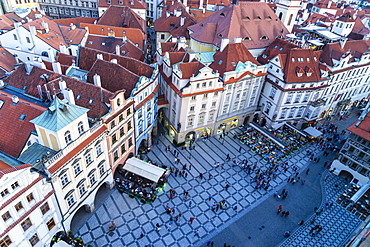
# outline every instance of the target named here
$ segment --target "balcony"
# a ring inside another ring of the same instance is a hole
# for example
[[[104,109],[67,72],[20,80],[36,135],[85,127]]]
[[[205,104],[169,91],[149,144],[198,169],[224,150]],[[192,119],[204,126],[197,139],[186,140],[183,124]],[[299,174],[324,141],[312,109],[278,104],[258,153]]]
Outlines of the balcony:
[[[322,99],[317,99],[319,100],[309,102],[308,105],[310,105],[314,107],[317,107],[322,106],[326,104],[326,100]]]

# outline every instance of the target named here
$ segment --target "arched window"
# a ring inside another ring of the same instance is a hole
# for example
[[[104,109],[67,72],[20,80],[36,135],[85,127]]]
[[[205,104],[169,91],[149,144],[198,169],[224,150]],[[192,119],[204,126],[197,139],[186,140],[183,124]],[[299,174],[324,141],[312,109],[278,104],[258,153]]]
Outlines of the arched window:
[[[286,25],[290,26],[291,25],[292,17],[293,19],[293,15],[292,13],[289,17],[288,24]]]
[[[43,56],[48,57],[49,56],[47,51],[44,51],[40,54]]]
[[[279,18],[281,21],[283,14],[281,11],[279,14]]]
[[[78,123],[78,133],[81,135],[84,131],[83,121],[82,123],[82,121]]]
[[[70,131],[66,131],[64,135],[64,136],[66,143],[67,144],[71,142],[72,140]]]
[[[120,106],[121,104],[120,99],[117,99],[117,106]]]
[[[268,37],[267,36],[263,36],[259,39],[264,40],[268,40]]]

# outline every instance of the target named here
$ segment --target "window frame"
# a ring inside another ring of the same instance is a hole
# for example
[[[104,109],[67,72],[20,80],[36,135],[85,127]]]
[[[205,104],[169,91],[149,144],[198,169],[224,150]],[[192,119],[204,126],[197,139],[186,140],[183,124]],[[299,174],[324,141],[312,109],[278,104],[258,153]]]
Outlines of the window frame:
[[[20,224],[24,232],[25,232],[33,225],[32,222],[28,216],[23,222],[20,223],[22,224]]]

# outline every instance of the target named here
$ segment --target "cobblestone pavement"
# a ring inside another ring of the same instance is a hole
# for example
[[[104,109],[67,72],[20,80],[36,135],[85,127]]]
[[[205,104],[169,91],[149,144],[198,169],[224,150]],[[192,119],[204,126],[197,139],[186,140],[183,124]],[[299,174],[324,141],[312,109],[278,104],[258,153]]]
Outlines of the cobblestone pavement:
[[[170,201],[168,194],[160,194],[152,204],[142,204],[138,200],[130,198],[125,194],[120,194],[115,190],[111,193],[102,206],[98,208],[80,229],[77,234],[87,243],[97,247],[106,246],[192,246],[197,245],[198,241],[226,223],[230,222],[238,213],[231,208],[237,206],[241,213],[246,212],[250,206],[271,194],[274,189],[285,182],[292,173],[291,169],[285,174],[281,174],[273,181],[268,191],[263,190],[255,190],[250,183],[250,177],[240,168],[225,164],[223,170],[219,167],[214,169],[214,162],[224,162],[226,155],[230,154],[232,160],[241,160],[246,159],[251,163],[257,162],[261,165],[265,164],[260,157],[250,150],[246,145],[240,144],[239,140],[233,138],[234,133],[241,133],[241,129],[233,129],[225,138],[223,142],[218,136],[212,137],[205,141],[196,142],[194,150],[178,150],[180,153],[179,158],[181,163],[192,164],[192,169],[187,171],[189,174],[187,178],[170,175],[168,184],[165,188],[165,192],[174,189],[180,194]],[[175,165],[173,152],[165,152],[165,147],[169,145],[174,148],[165,137],[161,136],[158,144],[152,147],[149,157],[155,162],[177,167],[181,170],[181,165]],[[315,152],[315,146],[309,145],[289,156],[286,160],[300,168],[307,164],[308,158],[305,154],[307,148]],[[169,226],[169,216],[165,212],[166,203],[177,211],[174,216],[183,213],[179,225],[173,224]],[[229,209],[219,210],[216,215],[210,208],[214,201],[218,202],[226,200]],[[112,221],[117,222],[117,230],[109,233],[108,228]],[[186,200],[181,196],[184,189],[189,192],[190,197]],[[161,230],[157,231],[155,226],[156,222],[162,225]],[[224,187],[227,181],[231,187],[226,191]],[[199,179],[199,173],[203,173],[205,179]],[[189,224],[190,216],[195,218],[193,223]],[[199,237],[194,234],[194,230],[199,230]],[[141,231],[145,236],[140,238]],[[208,200],[211,194],[213,200]],[[208,179],[210,173],[213,177]],[[242,147],[241,153],[238,148]]]
[[[319,210],[323,209],[323,212],[319,216],[314,215],[302,226],[297,229],[291,236],[280,245],[280,247],[302,246],[315,247],[322,247],[326,246],[330,247],[337,246],[343,246],[348,237],[362,222],[360,219],[335,202],[338,197],[345,189],[346,184],[343,179],[329,173],[325,173],[322,177],[322,183],[323,197],[322,204]],[[321,225],[324,229],[315,236],[311,236],[310,231],[315,225]],[[333,202],[333,206],[328,207],[324,204]],[[315,218],[314,223],[310,224],[313,218]],[[336,189],[335,185],[339,185]]]

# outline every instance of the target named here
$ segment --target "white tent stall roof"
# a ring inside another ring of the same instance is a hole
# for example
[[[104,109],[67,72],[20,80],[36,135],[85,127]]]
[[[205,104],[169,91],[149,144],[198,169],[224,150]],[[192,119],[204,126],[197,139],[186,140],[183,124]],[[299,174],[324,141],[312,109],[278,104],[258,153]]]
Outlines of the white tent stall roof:
[[[59,241],[61,242],[54,243],[53,247],[54,246],[55,247],[70,247],[73,245],[70,245],[63,241]]]
[[[123,169],[148,179],[155,182],[159,182],[158,181],[166,171],[165,169],[152,165],[146,162],[136,158],[131,158],[126,161],[126,163],[123,167]]]
[[[304,129],[304,133],[305,132],[311,136],[315,138],[316,138],[322,135],[323,133],[315,128],[311,127],[307,127],[309,128]]]

